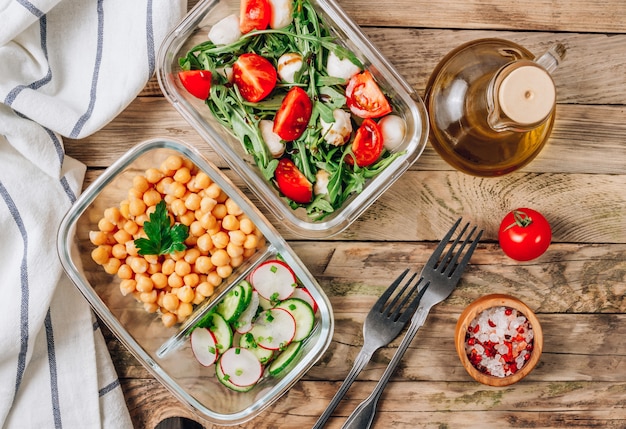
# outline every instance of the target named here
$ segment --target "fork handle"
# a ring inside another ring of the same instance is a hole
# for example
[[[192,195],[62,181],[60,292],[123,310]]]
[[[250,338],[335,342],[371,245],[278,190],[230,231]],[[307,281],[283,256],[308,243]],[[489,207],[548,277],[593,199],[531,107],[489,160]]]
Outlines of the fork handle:
[[[336,393],[323,413],[319,418],[313,427],[313,429],[322,429],[337,406],[356,378],[371,358],[375,350],[370,350],[363,347],[356,357],[352,367],[350,371]]]
[[[386,385],[416,334],[419,328],[424,324],[430,309],[420,306],[412,317],[410,325],[403,339],[372,393],[356,408],[342,427],[342,429],[366,429],[370,428],[375,416],[378,401]]]

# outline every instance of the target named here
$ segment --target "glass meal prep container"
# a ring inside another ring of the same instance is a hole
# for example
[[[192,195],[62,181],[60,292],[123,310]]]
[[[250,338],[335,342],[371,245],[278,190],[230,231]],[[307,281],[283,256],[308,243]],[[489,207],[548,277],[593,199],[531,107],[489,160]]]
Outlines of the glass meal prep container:
[[[406,130],[403,141],[392,151],[402,153],[393,162],[377,175],[367,180],[361,192],[352,194],[340,208],[319,220],[310,219],[303,207],[293,210],[272,183],[268,182],[238,139],[214,117],[204,101],[193,96],[183,87],[177,75],[181,68],[178,61],[193,47],[208,40],[208,34],[213,25],[231,14],[239,15],[240,0],[219,0],[215,1],[205,1],[197,5],[177,28],[166,37],[158,54],[157,67],[157,76],[164,95],[179,112],[244,181],[251,190],[268,208],[278,221],[300,236],[307,238],[325,238],[340,233],[354,221],[419,158],[427,142],[428,128],[427,114],[421,98],[365,36],[359,28],[335,2],[326,0],[311,0],[311,4],[326,25],[338,44],[352,51],[372,75],[391,103],[394,113],[404,119]]]
[[[259,211],[230,180],[194,148],[177,141],[156,139],[140,143],[125,154],[96,179],[82,194],[67,214],[60,227],[58,237],[58,251],[64,269],[101,319],[142,364],[182,402],[205,419],[223,425],[234,425],[250,420],[279,398],[308,371],[323,354],[331,342],[334,326],[333,314],[328,299],[319,285],[285,241]],[[132,296],[123,296],[120,290],[120,277],[108,274],[92,258],[91,253],[95,246],[90,240],[90,231],[96,230],[106,208],[117,206],[126,198],[134,177],[152,167],[158,168],[168,156],[175,154],[187,158],[232,198],[265,238],[264,244],[216,288],[214,295],[197,305],[195,311],[183,323],[167,328],[157,313],[150,313]],[[202,366],[196,359],[191,350],[189,336],[197,322],[261,262],[281,257],[293,271],[302,286],[307,288],[318,307],[312,333],[303,343],[299,353],[286,369],[277,376],[264,376],[258,384],[248,392],[236,392],[223,386],[216,377],[215,368]]]

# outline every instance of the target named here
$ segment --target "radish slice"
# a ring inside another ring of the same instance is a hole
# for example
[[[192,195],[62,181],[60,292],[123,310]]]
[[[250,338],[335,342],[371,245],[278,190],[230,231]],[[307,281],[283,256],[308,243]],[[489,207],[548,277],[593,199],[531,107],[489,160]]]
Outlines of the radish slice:
[[[314,299],[311,294],[306,288],[302,287],[297,287],[294,291],[291,297],[294,298],[298,298],[303,300],[309,304],[313,310],[314,313],[318,313],[317,312],[318,307]]]
[[[218,354],[215,337],[211,331],[207,328],[195,328],[190,335],[191,348],[195,358],[202,365],[207,367],[213,364],[217,359]]]
[[[250,277],[250,281],[255,289],[257,290],[260,296],[273,302],[285,300],[291,296],[297,284],[296,276],[288,265],[279,260],[269,260],[259,265],[252,273]]]
[[[261,313],[254,322],[250,332],[259,346],[271,350],[277,350],[286,347],[294,338],[296,331],[296,322],[292,315],[284,309],[280,308],[273,308]]]
[[[252,291],[251,301],[244,311],[241,314],[238,319],[235,323],[235,329],[238,333],[242,334],[246,333],[250,331],[252,327],[252,321],[256,313],[259,306],[259,296],[257,291]]]
[[[220,367],[223,373],[231,383],[237,386],[249,386],[254,384],[261,378],[263,371],[262,365],[254,354],[245,348],[233,347],[224,352],[220,359]]]

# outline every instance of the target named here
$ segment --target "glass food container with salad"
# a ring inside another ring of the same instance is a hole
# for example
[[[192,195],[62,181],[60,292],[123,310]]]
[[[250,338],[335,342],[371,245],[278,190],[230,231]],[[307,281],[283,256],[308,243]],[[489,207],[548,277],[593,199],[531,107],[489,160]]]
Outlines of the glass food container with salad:
[[[309,238],[325,238],[343,231],[416,161],[425,147],[428,131],[427,115],[422,100],[335,2],[319,0],[273,1],[224,0],[201,2],[164,41],[158,58],[158,79],[165,96],[206,141],[246,183],[279,221],[297,234]]]

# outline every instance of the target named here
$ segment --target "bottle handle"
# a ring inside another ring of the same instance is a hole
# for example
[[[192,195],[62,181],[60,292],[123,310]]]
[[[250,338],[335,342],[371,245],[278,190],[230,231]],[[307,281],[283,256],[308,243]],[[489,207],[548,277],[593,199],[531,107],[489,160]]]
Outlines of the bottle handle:
[[[560,43],[556,43],[549,48],[545,53],[540,56],[535,58],[533,61],[545,69],[548,73],[552,73],[557,69],[561,62],[565,57],[566,53],[566,49],[564,45]]]

